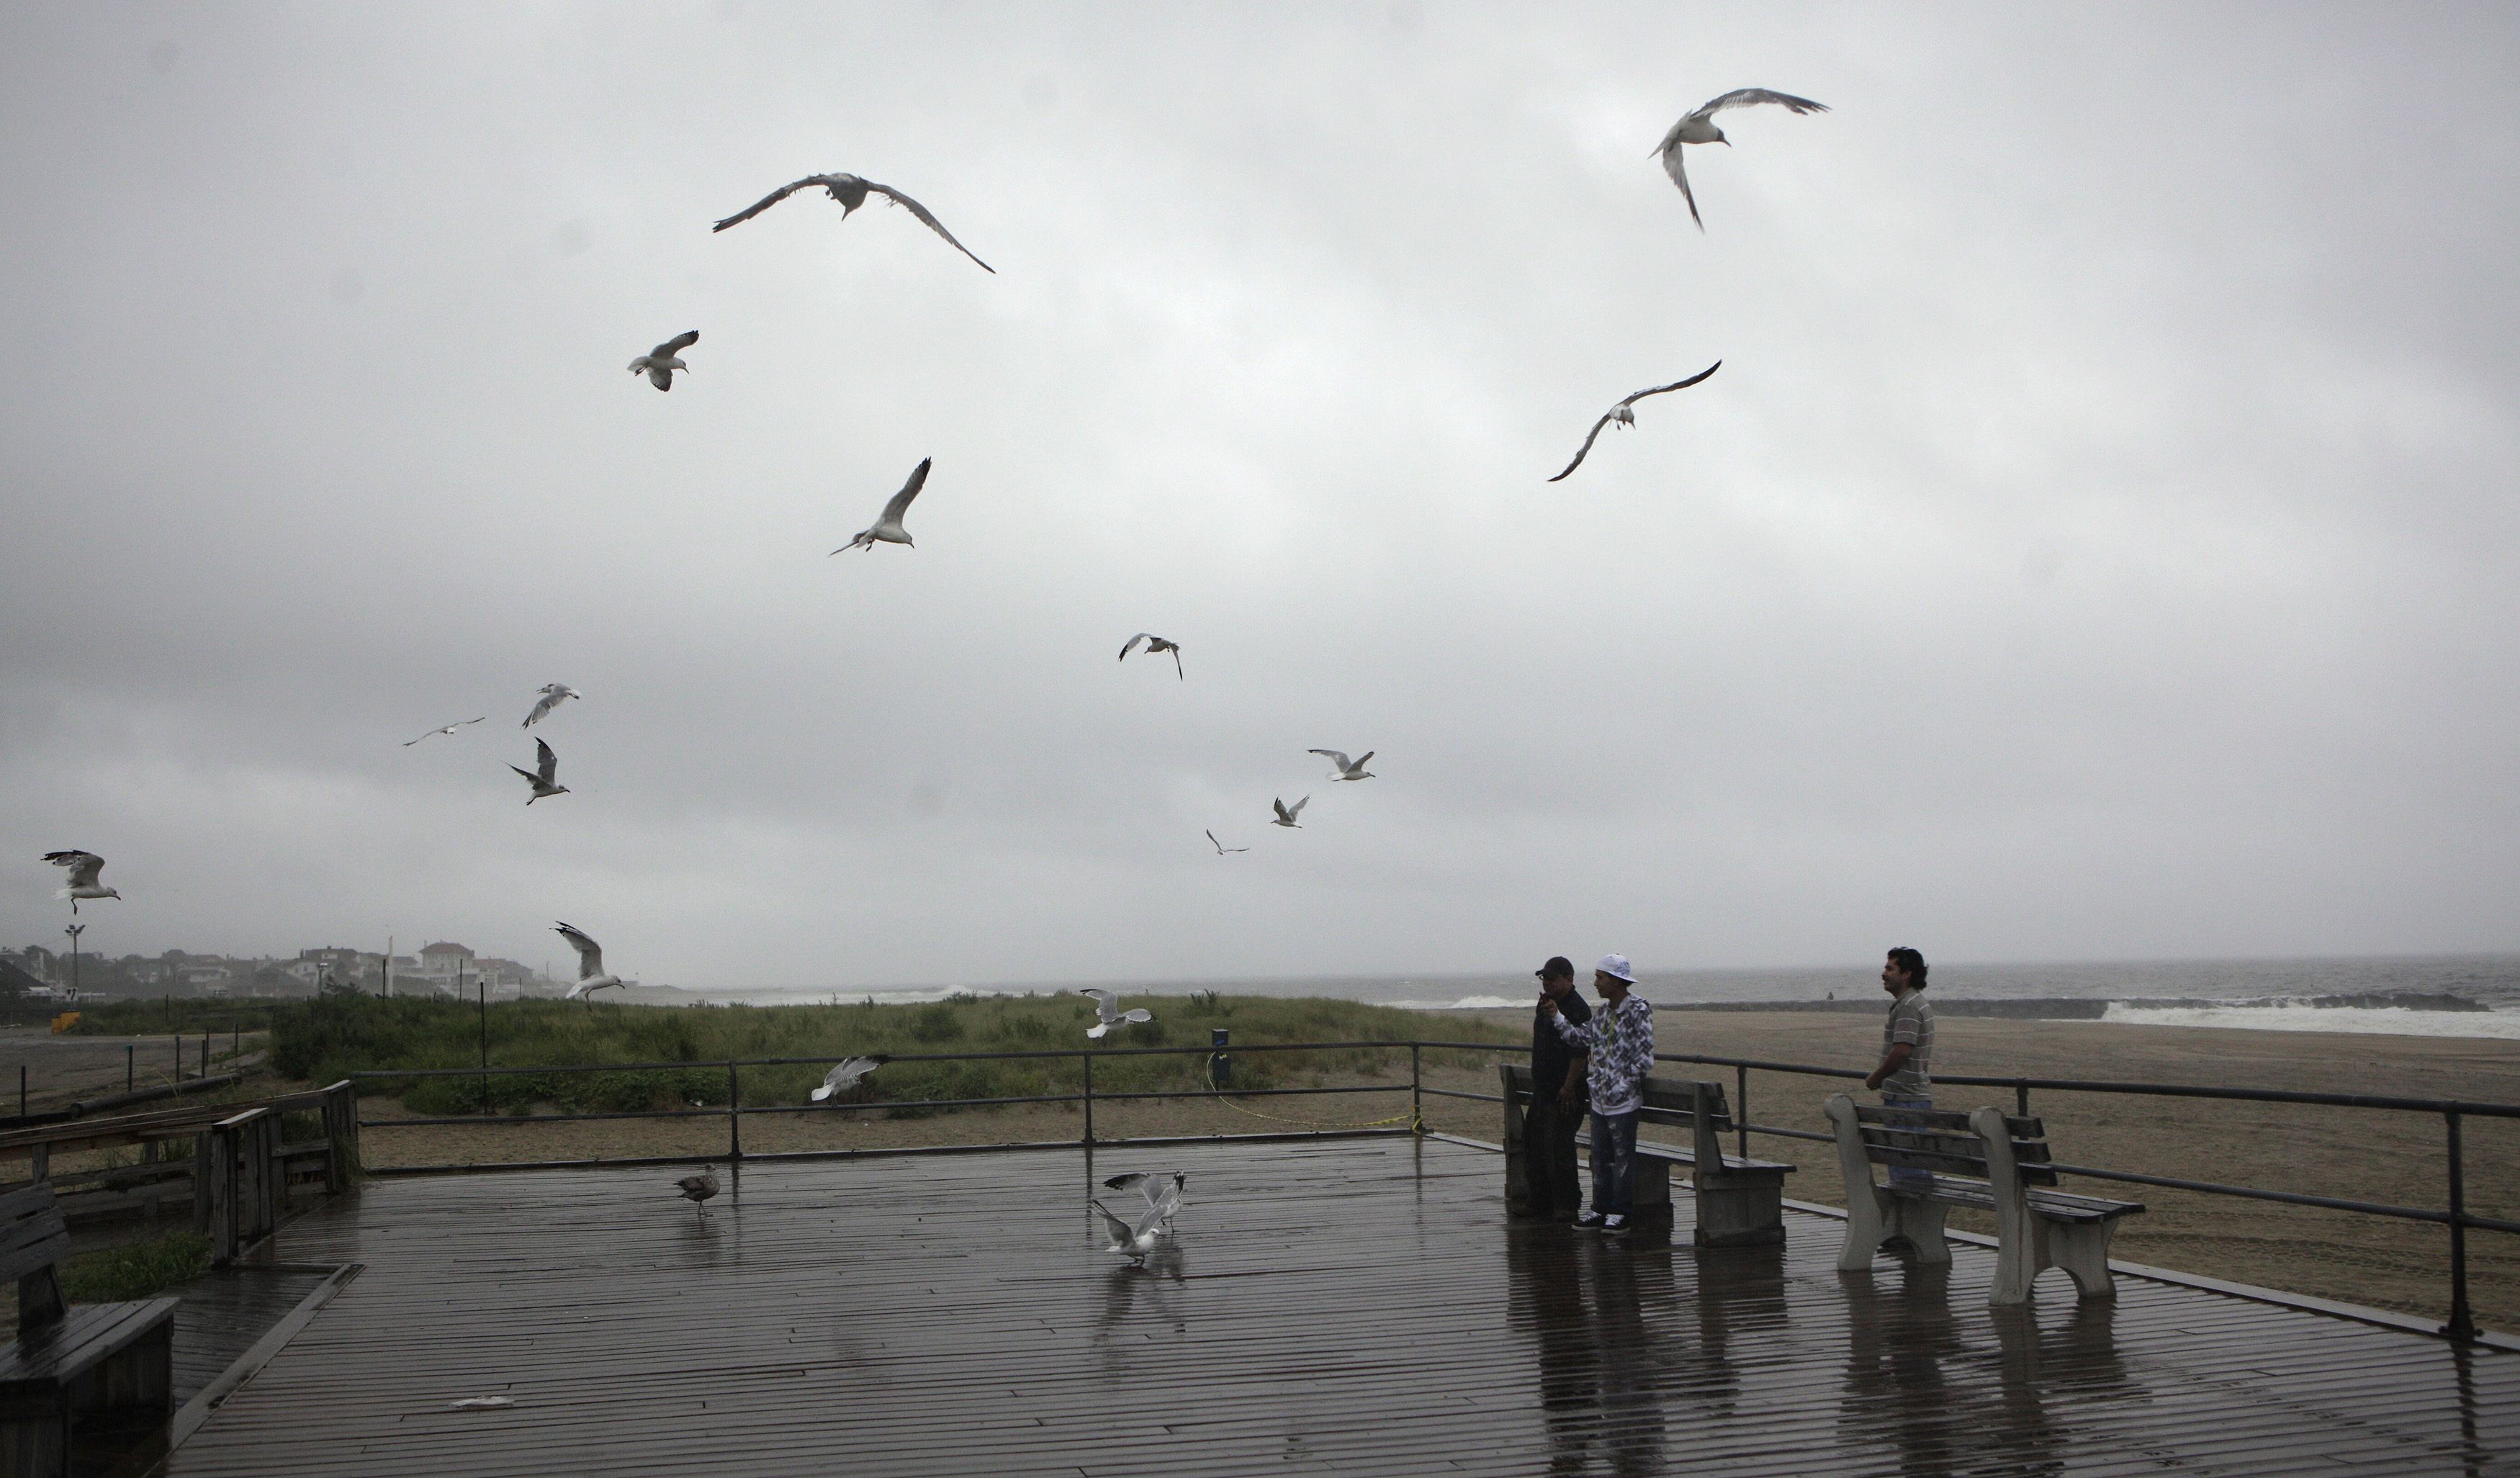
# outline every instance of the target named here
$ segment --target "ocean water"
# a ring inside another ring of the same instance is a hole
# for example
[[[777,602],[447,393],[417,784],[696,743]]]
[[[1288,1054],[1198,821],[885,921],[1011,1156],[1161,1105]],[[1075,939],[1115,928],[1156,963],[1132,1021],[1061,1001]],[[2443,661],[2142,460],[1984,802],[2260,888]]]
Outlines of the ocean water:
[[[2110,1022],[2520,1039],[2520,956],[2438,956],[1940,965],[1932,969],[1931,990],[1937,1002],[1973,1003],[1960,1010],[2022,1016],[2067,1016]],[[1519,1008],[1533,999],[1532,976],[1526,970],[1465,975],[1281,977],[1098,982],[1127,994],[1178,995],[1200,989],[1246,995],[1337,998],[1432,1011]],[[1878,964],[1858,962],[1842,966],[1769,969],[1658,971],[1641,963],[1640,991],[1662,1008],[1742,1009],[1761,1005],[1835,1004],[1842,1008],[1870,1008],[1879,1001]],[[771,1006],[839,1001],[928,1002],[956,994],[1066,993],[1082,983],[974,983],[844,991],[809,986],[695,992],[712,1002]]]

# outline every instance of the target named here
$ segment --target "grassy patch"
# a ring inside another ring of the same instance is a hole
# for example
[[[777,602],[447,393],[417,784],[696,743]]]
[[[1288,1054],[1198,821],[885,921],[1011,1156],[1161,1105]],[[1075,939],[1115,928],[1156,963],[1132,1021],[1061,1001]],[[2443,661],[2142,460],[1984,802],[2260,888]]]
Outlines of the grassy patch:
[[[212,1244],[207,1236],[186,1231],[77,1256],[63,1264],[61,1272],[65,1295],[72,1303],[121,1302],[152,1298],[209,1270]]]
[[[68,1008],[79,1012],[80,1019],[71,1030],[72,1035],[138,1036],[181,1034],[192,1038],[210,1033],[224,1039],[214,1043],[214,1053],[227,1051],[227,1036],[239,1029],[249,1033],[265,1029],[275,1016],[289,1010],[295,1003],[273,1000],[168,999],[158,1000],[129,999],[108,1003],[84,1002]]]
[[[1150,1008],[1154,1021],[1117,1030],[1101,1046],[1086,1040],[1093,1005],[1079,996],[961,997],[931,1004],[684,1008],[546,1001],[493,1003],[489,1008],[489,1061],[495,1067],[626,1064],[596,1073],[531,1072],[479,1078],[419,1078],[364,1085],[424,1114],[525,1112],[546,1104],[572,1111],[625,1111],[726,1103],[732,1089],[724,1067],[700,1065],[732,1058],[801,1057],[812,1063],[742,1068],[740,1092],[747,1106],[803,1101],[829,1062],[847,1054],[1054,1052],[1065,1056],[891,1063],[851,1095],[851,1102],[893,1104],[905,1116],[935,1100],[1075,1093],[1082,1087],[1084,1052],[1093,1051],[1097,1094],[1203,1088],[1211,1028],[1230,1029],[1237,1086],[1257,1088],[1315,1081],[1319,1076],[1406,1072],[1410,1037],[1510,1043],[1518,1034],[1480,1023],[1352,1002],[1200,994],[1194,997],[1131,997],[1126,1005]],[[288,1076],[326,1084],[353,1071],[467,1067],[479,1061],[481,1018],[478,1005],[427,999],[350,997],[287,1005],[273,1018],[273,1065]],[[1243,1052],[1260,1045],[1363,1041],[1364,1047],[1279,1053]],[[1428,1051],[1428,1066],[1484,1063],[1482,1053]],[[1126,1048],[1195,1047],[1179,1054],[1130,1055]]]

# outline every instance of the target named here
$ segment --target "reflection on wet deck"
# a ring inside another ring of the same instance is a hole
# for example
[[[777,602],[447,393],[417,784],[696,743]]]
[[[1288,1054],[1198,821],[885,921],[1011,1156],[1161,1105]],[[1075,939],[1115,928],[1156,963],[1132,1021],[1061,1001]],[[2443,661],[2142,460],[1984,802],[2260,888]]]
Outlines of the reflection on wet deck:
[[[1836,1273],[1838,1223],[1790,1213],[1785,1247],[1696,1253],[1682,1241],[1630,1244],[1505,1221],[1498,1159],[1462,1144],[1384,1139],[1101,1152],[1092,1169],[1190,1168],[1180,1242],[1133,1271],[1095,1246],[1083,1156],[1062,1151],[747,1165],[701,1222],[655,1169],[498,1174],[379,1182],[289,1230],[292,1261],[364,1261],[370,1269],[173,1456],[173,1474],[627,1473],[1905,1473],[2498,1471],[2520,1459],[2520,1358],[2131,1277],[2115,1307],[2078,1305],[2061,1274],[2023,1311],[1987,1307],[1992,1253],[1958,1247],[1952,1269]],[[503,1411],[449,1411],[451,1400],[511,1395]]]

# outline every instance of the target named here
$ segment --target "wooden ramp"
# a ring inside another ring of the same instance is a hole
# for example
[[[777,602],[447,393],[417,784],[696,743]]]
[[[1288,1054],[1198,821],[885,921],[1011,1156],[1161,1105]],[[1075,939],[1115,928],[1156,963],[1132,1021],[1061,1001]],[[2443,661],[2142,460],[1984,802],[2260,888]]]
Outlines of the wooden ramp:
[[[1697,1253],[1683,1244],[1630,1244],[1505,1221],[1499,1157],[1458,1144],[1385,1139],[1101,1151],[1091,1170],[1191,1170],[1178,1245],[1137,1272],[1098,1250],[1081,1152],[1014,1152],[746,1165],[701,1221],[659,1168],[486,1174],[373,1182],[285,1232],[292,1261],[366,1263],[368,1269],[168,1459],[175,1476],[653,1474],[1682,1474],[2500,1473],[2520,1464],[2520,1358],[2185,1287],[2124,1277],[2116,1306],[2078,1306],[2060,1274],[2026,1310],[1989,1310],[1993,1253],[1960,1246],[1949,1271],[1834,1272],[1841,1224],[1789,1211],[1786,1246]],[[451,1401],[511,1396],[508,1410],[452,1411]]]

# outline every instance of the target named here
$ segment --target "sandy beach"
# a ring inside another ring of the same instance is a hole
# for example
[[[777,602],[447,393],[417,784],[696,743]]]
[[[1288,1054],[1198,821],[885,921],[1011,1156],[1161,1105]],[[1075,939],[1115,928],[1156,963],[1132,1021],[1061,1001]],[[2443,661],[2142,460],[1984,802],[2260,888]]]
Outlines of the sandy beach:
[[[1945,1072],[2358,1092],[2520,1103],[2520,1052],[2507,1042],[2041,1021],[1944,1019],[1936,1065]],[[2446,1204],[2441,1120],[2429,1115],[2106,1095],[2034,1094],[2032,1109],[2045,1120],[2059,1158],[2072,1163],[2435,1209]],[[2447,1306],[2447,1232],[2438,1227],[2221,1196],[2083,1181],[2068,1188],[2142,1201],[2150,1209],[2122,1223],[2114,1252],[2121,1259],[2438,1318]],[[687,1120],[368,1130],[363,1150],[372,1166],[723,1153],[729,1140],[723,1114]],[[1073,1105],[1043,1105],[894,1118],[878,1110],[745,1117],[742,1132],[747,1152],[1077,1141],[1083,1117]],[[1407,1115],[1406,1072],[1394,1077],[1307,1080],[1306,1085],[1387,1083],[1394,1091],[1371,1096],[1096,1103],[1096,1137],[1232,1134],[1350,1125]],[[1869,1067],[1879,1028],[1867,1017],[1815,1012],[1701,1013],[1669,1009],[1657,1019],[1663,1052]],[[2470,1119],[2464,1147],[2470,1210],[2520,1219],[2520,1122]],[[2520,1330],[2520,1242],[2484,1232],[2470,1236],[2470,1287],[2479,1320],[2491,1327]],[[1751,1119],[1762,1125],[1824,1131],[1821,1103],[1840,1084],[1757,1070],[1750,1075]],[[1796,1164],[1787,1194],[1802,1201],[1844,1204],[1832,1147],[1765,1135],[1753,1139],[1753,1154]],[[1428,1128],[1493,1141],[1500,1132],[1498,1105],[1430,1097],[1423,1101]],[[1493,1094],[1493,1071],[1455,1068],[1427,1073],[1426,1086]],[[1946,1089],[1938,1100],[1949,1107],[2009,1102],[2002,1090]],[[370,1116],[398,1116],[399,1104],[372,1098]],[[1990,1232],[1983,1220],[1956,1214],[1953,1225]],[[1440,1037],[1447,1016],[1428,1017],[1427,1036]],[[1731,1090],[1731,1069],[1708,1069]]]

